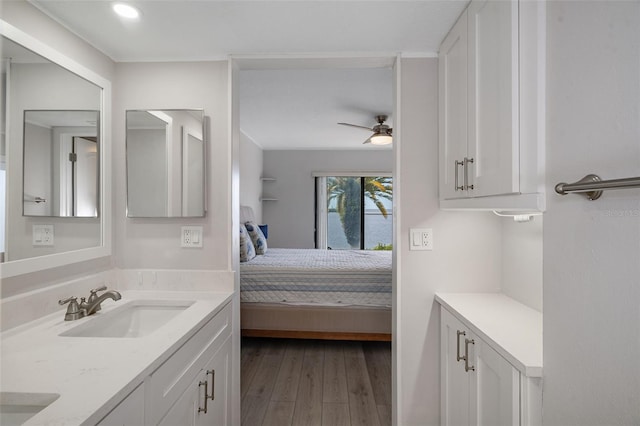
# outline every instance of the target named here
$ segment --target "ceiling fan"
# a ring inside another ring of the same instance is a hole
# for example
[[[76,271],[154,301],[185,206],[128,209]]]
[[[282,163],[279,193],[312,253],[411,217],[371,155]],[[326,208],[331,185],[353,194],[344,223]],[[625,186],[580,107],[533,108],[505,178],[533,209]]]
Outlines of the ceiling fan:
[[[388,117],[387,115],[377,115],[376,118],[378,124],[370,128],[363,126],[348,123],[344,123],[340,122],[339,125],[344,125],[368,130],[374,133],[366,140],[362,143],[365,144],[370,143],[374,145],[387,145],[392,143],[392,128],[384,124]]]

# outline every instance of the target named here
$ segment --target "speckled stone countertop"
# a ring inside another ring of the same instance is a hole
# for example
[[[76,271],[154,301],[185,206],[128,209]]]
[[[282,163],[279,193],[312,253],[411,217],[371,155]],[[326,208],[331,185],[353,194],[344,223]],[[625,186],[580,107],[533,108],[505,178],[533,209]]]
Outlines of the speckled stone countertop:
[[[106,300],[102,305],[102,310],[94,315],[74,321],[64,321],[65,308],[55,313],[1,333],[0,392],[47,393],[61,395],[53,403],[27,421],[26,425],[57,425],[96,424],[183,344],[231,300],[233,292],[124,291],[120,301]],[[148,335],[135,338],[80,337],[64,337],[59,335],[135,300],[160,300],[195,301],[189,307]]]

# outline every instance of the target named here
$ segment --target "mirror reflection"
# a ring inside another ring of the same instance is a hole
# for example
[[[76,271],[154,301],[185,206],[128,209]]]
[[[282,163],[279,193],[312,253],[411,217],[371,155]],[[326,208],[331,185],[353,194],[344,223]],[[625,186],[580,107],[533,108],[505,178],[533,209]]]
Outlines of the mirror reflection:
[[[1,40],[2,63],[0,151],[0,253],[4,253],[4,261],[12,261],[99,247],[102,243],[102,230],[99,198],[100,124],[102,97],[102,88],[88,80],[12,41],[3,36]],[[37,240],[37,232],[43,225],[52,230],[54,238],[44,241]],[[76,162],[68,162],[69,158],[77,158]]]
[[[28,216],[89,217],[98,217],[98,211],[98,111],[37,111],[29,110],[24,112],[24,156],[23,215]]]
[[[127,217],[205,217],[205,165],[204,114],[203,110],[129,110],[126,114],[127,204]]]

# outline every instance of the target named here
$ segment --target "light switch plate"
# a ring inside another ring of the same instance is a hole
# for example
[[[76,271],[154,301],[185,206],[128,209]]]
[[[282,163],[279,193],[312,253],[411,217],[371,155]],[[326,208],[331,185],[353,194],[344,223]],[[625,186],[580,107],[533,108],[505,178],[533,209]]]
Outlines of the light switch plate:
[[[433,230],[430,228],[410,228],[410,250],[433,250]]]
[[[32,225],[32,242],[33,246],[54,246],[54,225]]]
[[[181,229],[181,247],[190,248],[203,248],[203,226],[182,226]]]

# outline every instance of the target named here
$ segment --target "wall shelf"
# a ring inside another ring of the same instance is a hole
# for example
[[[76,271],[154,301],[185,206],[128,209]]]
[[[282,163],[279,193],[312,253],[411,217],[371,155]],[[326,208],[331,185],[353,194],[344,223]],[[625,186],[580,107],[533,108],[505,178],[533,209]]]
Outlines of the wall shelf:
[[[262,195],[259,199],[260,202],[265,201],[277,201],[279,200],[275,197],[270,195]],[[277,178],[269,177],[261,177],[260,179],[263,183],[268,182],[275,182]]]

